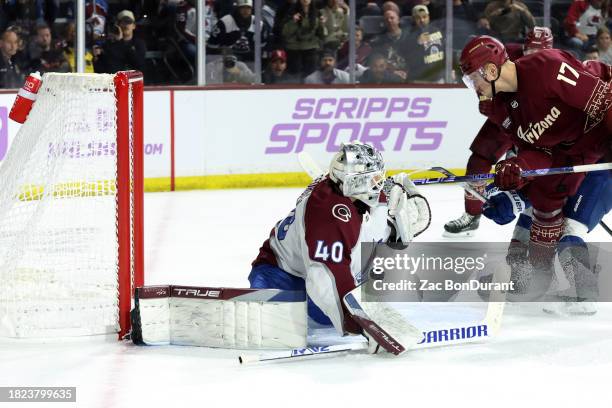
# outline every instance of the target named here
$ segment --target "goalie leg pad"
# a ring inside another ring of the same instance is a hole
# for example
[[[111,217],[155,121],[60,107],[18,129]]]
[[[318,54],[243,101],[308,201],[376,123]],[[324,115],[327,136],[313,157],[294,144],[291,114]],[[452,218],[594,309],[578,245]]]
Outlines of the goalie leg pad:
[[[305,347],[307,335],[306,299],[305,292],[274,289],[242,289],[176,286],[138,288],[136,294],[136,307],[132,319],[141,322],[132,336],[143,344],[152,345],[169,344],[231,348],[256,349]]]

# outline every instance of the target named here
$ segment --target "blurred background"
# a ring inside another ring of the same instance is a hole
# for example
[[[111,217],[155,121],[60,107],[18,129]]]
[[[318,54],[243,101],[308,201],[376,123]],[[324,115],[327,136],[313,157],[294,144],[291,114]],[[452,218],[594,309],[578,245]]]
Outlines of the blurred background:
[[[19,88],[28,72],[114,72],[127,69],[143,70],[147,85],[284,84],[343,84],[456,83],[461,81],[457,69],[458,57],[463,46],[472,35],[487,34],[497,37],[505,43],[522,44],[527,32],[535,26],[550,26],[554,36],[554,47],[568,50],[581,59],[600,59],[607,63],[612,61],[609,0],[472,0],[339,0],[2,0],[0,10],[0,88]]]

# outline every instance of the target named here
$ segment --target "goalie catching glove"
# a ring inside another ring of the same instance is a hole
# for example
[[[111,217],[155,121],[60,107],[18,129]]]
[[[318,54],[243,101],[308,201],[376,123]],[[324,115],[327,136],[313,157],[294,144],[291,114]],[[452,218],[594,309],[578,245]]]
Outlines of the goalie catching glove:
[[[431,221],[431,214],[429,205],[425,197],[421,195],[414,184],[406,173],[400,173],[387,179],[385,187],[385,192],[387,197],[389,221],[396,232],[396,238],[403,243],[407,243],[427,229]]]

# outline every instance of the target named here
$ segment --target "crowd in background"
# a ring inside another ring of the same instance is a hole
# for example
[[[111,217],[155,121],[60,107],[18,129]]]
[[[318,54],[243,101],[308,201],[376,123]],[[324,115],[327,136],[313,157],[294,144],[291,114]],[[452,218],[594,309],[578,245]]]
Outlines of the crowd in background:
[[[262,0],[261,25],[256,29],[252,0],[205,0],[206,84],[257,83],[255,36],[260,35],[261,82],[267,84],[350,84],[349,66],[350,6],[343,0]],[[356,0],[355,49],[356,82],[370,84],[420,83],[441,83],[447,81],[446,62],[450,57],[452,66],[456,66],[458,52],[473,34],[490,34],[507,43],[521,43],[529,29],[543,24],[544,4],[541,0],[453,0],[452,55],[446,55],[446,2],[442,0]],[[196,75],[197,31],[196,0],[86,0],[86,72],[111,73],[132,68],[143,71],[147,84],[194,84]],[[4,0],[0,9],[0,88],[18,88],[23,84],[24,76],[31,72],[75,72],[75,2],[70,0]],[[599,59],[612,64],[610,0],[553,0],[550,12],[555,47],[567,49],[581,59]],[[454,82],[458,76],[451,75]]]

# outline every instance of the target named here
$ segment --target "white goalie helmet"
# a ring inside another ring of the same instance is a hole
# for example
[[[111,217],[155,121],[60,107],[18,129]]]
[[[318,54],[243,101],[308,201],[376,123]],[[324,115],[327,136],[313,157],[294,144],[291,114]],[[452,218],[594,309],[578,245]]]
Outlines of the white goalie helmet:
[[[332,180],[338,184],[344,196],[357,199],[372,207],[378,204],[380,194],[383,188],[385,177],[385,170],[382,155],[376,149],[369,145],[356,141],[342,144],[339,152],[335,154],[331,162],[329,170],[329,175]]]

